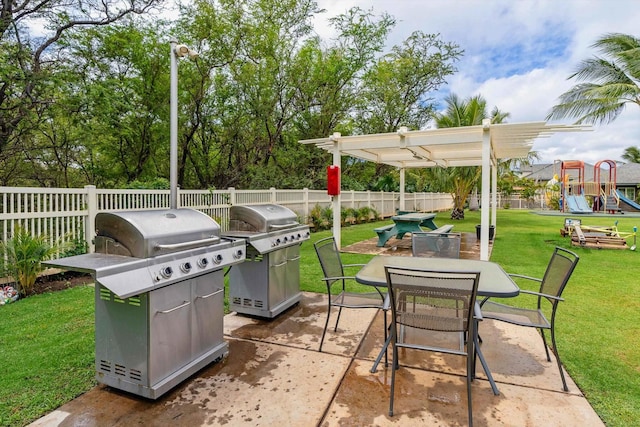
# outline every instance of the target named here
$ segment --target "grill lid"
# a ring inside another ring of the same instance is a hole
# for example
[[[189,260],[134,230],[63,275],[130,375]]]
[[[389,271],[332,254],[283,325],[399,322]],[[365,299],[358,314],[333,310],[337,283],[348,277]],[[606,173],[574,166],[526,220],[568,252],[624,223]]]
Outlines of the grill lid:
[[[235,205],[231,207],[229,212],[230,218],[229,229],[235,231],[243,231],[259,233],[269,232],[293,227],[299,224],[295,213],[291,210],[283,206],[274,204],[264,204],[260,205]]]
[[[196,247],[201,246],[215,244],[220,241],[220,227],[217,222],[202,212],[191,209],[170,209],[168,210],[152,210],[100,213],[96,215],[95,223],[96,229],[96,251],[104,253],[113,253],[141,258],[146,258]]]

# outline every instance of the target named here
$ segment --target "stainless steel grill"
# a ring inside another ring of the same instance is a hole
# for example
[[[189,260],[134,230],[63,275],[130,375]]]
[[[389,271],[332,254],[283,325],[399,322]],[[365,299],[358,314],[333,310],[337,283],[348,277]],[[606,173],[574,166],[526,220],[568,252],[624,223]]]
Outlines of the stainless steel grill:
[[[101,213],[96,216],[95,253],[48,261],[49,265],[93,274],[96,280],[95,305],[96,376],[97,380],[112,387],[153,399],[157,398],[205,366],[228,355],[228,346],[223,337],[224,297],[224,268],[245,261],[246,243],[243,239],[221,238],[220,227],[214,220],[202,213],[191,209],[170,209],[165,210]]]
[[[232,206],[230,210],[230,218],[229,231],[223,232],[224,237],[241,238],[247,240],[247,253],[245,262],[231,269],[229,280],[229,301],[230,309],[239,313],[262,317],[273,318],[291,306],[299,302],[301,295],[299,288],[300,276],[300,244],[310,237],[309,227],[298,222],[295,213],[284,206],[272,204],[256,205]]]

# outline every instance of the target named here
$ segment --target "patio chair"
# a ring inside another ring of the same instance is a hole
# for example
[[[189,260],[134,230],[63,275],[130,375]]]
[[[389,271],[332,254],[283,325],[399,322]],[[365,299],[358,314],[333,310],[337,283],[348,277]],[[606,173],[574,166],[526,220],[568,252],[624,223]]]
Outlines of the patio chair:
[[[384,336],[386,342],[388,329],[387,322],[388,299],[385,287],[371,286],[376,290],[372,292],[350,292],[347,288],[347,282],[354,281],[355,276],[345,275],[345,268],[361,268],[365,264],[343,264],[333,236],[314,242],[314,247],[324,274],[324,280],[326,284],[328,296],[328,304],[327,317],[320,342],[319,351],[321,352],[333,306],[338,308],[338,313],[334,329],[336,333],[342,309],[378,308],[384,310]],[[385,365],[387,362],[387,358],[385,353]]]
[[[556,343],[555,332],[555,322],[558,303],[564,300],[561,296],[565,287],[579,260],[578,255],[568,250],[556,247],[542,279],[516,274],[510,274],[511,277],[524,279],[541,283],[538,292],[521,289],[522,298],[531,295],[537,298],[537,308],[520,308],[498,303],[486,298],[480,303],[483,318],[498,320],[525,327],[532,327],[539,330],[544,344],[547,361],[551,361],[544,331],[546,329],[550,330],[552,346],[552,350],[555,356],[562,381],[564,391],[568,391],[568,389]],[[543,303],[549,303],[551,316],[549,321],[543,312]]]
[[[425,232],[412,233],[412,256],[451,258],[460,258],[461,233],[447,233]]]
[[[389,416],[393,416],[395,384],[395,371],[399,368],[398,357],[398,347],[444,353],[465,356],[467,360],[467,385],[469,426],[472,426],[472,407],[471,384],[474,374],[474,340],[465,340],[465,336],[475,336],[474,311],[480,272],[440,272],[385,266],[385,270],[391,303],[392,317],[391,329],[392,359],[392,367]],[[432,331],[457,334],[459,342],[458,348],[447,348],[398,341],[398,325]]]

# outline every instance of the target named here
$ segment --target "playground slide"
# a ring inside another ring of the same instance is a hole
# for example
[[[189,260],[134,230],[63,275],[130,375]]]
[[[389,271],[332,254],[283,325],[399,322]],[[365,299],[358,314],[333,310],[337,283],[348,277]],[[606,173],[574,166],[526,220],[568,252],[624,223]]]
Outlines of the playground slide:
[[[588,213],[592,213],[592,209],[587,201],[586,197],[584,196],[575,196],[579,208],[581,212]]]
[[[592,209],[590,208],[586,199],[584,196],[568,195],[565,198],[568,208],[571,213],[592,213]]]
[[[632,200],[627,198],[619,191],[617,191],[618,195],[620,199],[620,208],[624,211],[640,211],[640,205]]]

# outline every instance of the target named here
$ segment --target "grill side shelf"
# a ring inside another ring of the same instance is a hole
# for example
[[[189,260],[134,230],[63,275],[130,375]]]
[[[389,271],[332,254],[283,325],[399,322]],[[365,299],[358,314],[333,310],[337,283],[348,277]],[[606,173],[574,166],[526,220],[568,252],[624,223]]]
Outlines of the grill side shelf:
[[[138,258],[121,255],[106,254],[98,253],[86,254],[46,261],[42,264],[51,267],[55,267],[75,271],[94,274],[96,278],[106,274],[114,274],[142,267],[146,267],[147,263],[147,259]]]

